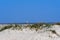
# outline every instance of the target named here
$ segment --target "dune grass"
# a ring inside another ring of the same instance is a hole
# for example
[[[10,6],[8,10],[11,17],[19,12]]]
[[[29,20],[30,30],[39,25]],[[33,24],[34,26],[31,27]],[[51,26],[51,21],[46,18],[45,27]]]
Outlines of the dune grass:
[[[13,26],[12,25],[8,25],[6,26],[1,28],[0,31],[0,32],[4,30],[9,29]]]
[[[29,24],[26,26],[23,27],[27,28],[27,27],[31,29],[35,29],[37,32],[39,29],[46,28],[44,27],[50,28],[52,24],[44,23],[38,23],[34,24],[31,24],[33,25]],[[12,30],[22,30],[23,28],[22,27],[23,23],[22,25],[20,24],[12,24],[8,25],[2,28],[1,28],[0,32],[1,31],[12,28]]]
[[[12,30],[22,30],[21,26],[17,24],[13,24],[15,25],[11,24],[6,26],[5,26],[0,29],[0,32],[4,30],[12,28]]]
[[[16,25],[11,28],[14,30],[22,30],[22,25],[17,24],[13,24]]]
[[[56,25],[60,25],[60,22],[56,23],[54,24]]]
[[[29,27],[31,29],[35,29],[37,32],[40,28],[40,30],[46,27],[49,28],[50,28],[52,24],[44,23],[35,23],[37,24],[32,24],[31,26],[30,24],[26,27]]]

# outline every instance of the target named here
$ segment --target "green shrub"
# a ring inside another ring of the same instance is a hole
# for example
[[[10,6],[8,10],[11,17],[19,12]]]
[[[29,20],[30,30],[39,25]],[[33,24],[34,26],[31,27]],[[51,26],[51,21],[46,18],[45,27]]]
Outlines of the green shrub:
[[[56,25],[60,25],[60,21],[59,23],[55,23]]]
[[[18,30],[22,29],[22,26],[18,24],[15,24],[15,26],[13,26],[13,30]]]
[[[10,29],[12,26],[13,25],[10,25],[3,27],[0,31],[7,30],[5,29]]]
[[[38,29],[46,28],[45,27],[50,28],[52,24],[44,23],[38,23],[36,24],[32,24],[34,25],[30,26],[30,30],[31,29],[35,28],[37,32]],[[45,25],[46,26],[44,26],[44,25]]]

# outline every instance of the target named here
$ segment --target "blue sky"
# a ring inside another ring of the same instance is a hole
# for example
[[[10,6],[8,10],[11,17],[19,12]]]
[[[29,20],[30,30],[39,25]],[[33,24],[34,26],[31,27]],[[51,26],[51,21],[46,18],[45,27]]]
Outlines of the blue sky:
[[[0,0],[0,23],[20,23],[28,21],[31,22],[60,22],[60,0]]]

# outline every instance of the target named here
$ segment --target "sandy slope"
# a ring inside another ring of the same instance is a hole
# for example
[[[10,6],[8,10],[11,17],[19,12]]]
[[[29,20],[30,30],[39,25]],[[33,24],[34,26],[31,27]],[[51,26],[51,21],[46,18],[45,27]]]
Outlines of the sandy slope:
[[[26,28],[21,31],[19,30],[14,30],[8,29],[1,32],[0,33],[0,40],[60,40],[60,36],[57,36],[60,35],[60,26],[58,25],[53,25],[55,26],[51,26],[53,27],[48,29],[49,30],[55,30],[57,33],[59,35],[57,35],[53,33],[50,31],[44,31],[47,29],[45,28],[41,30],[38,30],[37,32],[34,30],[31,31],[30,29]]]

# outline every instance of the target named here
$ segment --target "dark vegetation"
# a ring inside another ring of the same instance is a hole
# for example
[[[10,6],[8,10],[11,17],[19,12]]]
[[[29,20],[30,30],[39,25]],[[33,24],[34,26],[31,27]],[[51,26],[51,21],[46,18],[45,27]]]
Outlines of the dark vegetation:
[[[9,29],[13,26],[9,25],[8,26],[2,27],[0,30],[1,31],[8,29]]]
[[[29,24],[26,26],[24,26],[24,28],[28,28],[27,27],[31,29],[35,29],[37,31],[39,28],[40,30],[47,27],[48,28],[50,28],[53,24],[54,26],[54,24],[44,23],[36,23],[34,24]],[[20,25],[22,24],[11,24],[9,25],[8,25],[4,27],[1,28],[0,31],[7,30],[5,29],[10,29],[11,28],[13,30],[22,30],[22,25],[24,24]],[[60,23],[54,23],[58,25],[60,25]]]
[[[29,27],[31,29],[35,29],[37,31],[39,29],[46,28],[44,27],[50,28],[52,24],[44,23],[37,23],[35,24],[30,25],[26,26]]]
[[[54,30],[49,30],[54,34],[55,34],[60,37],[60,35]]]
[[[60,25],[60,22],[54,24],[59,25]]]
[[[17,24],[13,24],[16,25],[12,27],[13,30],[17,29],[15,30],[20,30],[21,29],[22,31],[22,25]]]
[[[16,30],[15,29],[17,30],[22,29],[21,26],[22,25],[14,24],[15,25],[11,24],[9,25],[8,25],[4,27],[3,26],[0,30],[0,32],[4,30],[12,28],[12,30]]]

